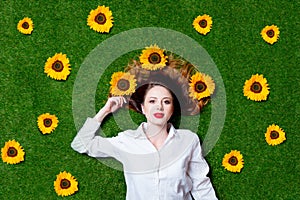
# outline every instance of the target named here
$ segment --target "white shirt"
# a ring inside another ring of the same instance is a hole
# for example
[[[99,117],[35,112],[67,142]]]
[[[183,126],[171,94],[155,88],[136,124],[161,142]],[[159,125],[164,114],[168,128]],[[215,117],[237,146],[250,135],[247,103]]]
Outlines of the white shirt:
[[[100,123],[89,117],[72,142],[71,147],[80,153],[85,153],[92,157],[113,157],[120,161],[123,165],[125,179],[127,187],[126,200],[141,200],[147,198],[147,200],[192,200],[191,193],[195,200],[213,200],[217,199],[210,180],[207,176],[209,168],[205,160],[202,155],[199,139],[197,135],[189,130],[181,129],[176,129],[170,124],[169,134],[162,147],[158,151],[154,146],[147,138],[143,130],[147,123],[143,123],[135,130],[127,130],[118,134],[118,136],[110,138],[105,138],[95,134],[100,127]]]

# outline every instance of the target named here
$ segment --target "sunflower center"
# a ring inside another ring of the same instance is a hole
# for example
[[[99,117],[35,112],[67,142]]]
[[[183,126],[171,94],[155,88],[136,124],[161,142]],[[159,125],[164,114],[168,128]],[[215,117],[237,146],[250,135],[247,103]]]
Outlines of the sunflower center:
[[[22,25],[22,28],[27,29],[29,28],[29,23],[28,22],[24,22]]]
[[[61,72],[62,71],[64,67],[62,63],[62,62],[57,60],[57,61],[54,62],[52,66],[52,69],[56,71],[57,72]]]
[[[260,93],[262,90],[262,85],[258,82],[254,82],[251,86],[251,91],[255,93]]]
[[[233,156],[229,158],[229,164],[233,166],[236,166],[238,164],[238,160],[237,157]]]
[[[122,91],[125,91],[129,89],[130,88],[130,84],[128,80],[124,79],[120,79],[117,84],[118,89]]]
[[[203,19],[199,21],[199,26],[202,28],[206,28],[207,26],[207,21],[204,19]]]
[[[43,123],[45,127],[50,127],[52,124],[52,120],[48,118],[47,118],[43,120]]]
[[[266,33],[269,38],[271,38],[275,36],[275,34],[274,30],[270,29],[272,30],[268,30],[267,33]]]
[[[95,19],[96,23],[100,24],[101,25],[105,24],[106,20],[106,16],[102,13],[98,13],[100,14],[96,15]]]
[[[195,91],[198,93],[204,92],[205,91],[207,87],[205,83],[201,81],[198,81],[195,85]]]
[[[279,138],[279,133],[278,132],[273,130],[274,131],[271,131],[270,135],[271,139],[275,139]]]
[[[62,179],[60,183],[60,187],[63,189],[67,189],[71,186],[71,182],[67,179]]]
[[[157,64],[161,62],[161,56],[157,53],[155,52],[151,54],[150,55],[148,59],[148,61],[152,64]]]
[[[16,148],[12,147],[9,147],[7,152],[7,156],[12,157],[13,157],[17,156],[18,152]]]

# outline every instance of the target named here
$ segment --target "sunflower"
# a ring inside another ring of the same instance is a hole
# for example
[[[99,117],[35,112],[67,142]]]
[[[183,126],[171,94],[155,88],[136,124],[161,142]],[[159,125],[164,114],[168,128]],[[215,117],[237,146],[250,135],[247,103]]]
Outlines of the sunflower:
[[[89,25],[91,29],[92,29],[97,32],[104,33],[104,32],[108,33],[113,25],[113,20],[112,13],[109,9],[109,7],[102,6],[98,6],[97,9],[93,10],[91,10],[89,15],[87,19],[87,25]]]
[[[17,27],[18,31],[24,34],[31,34],[33,30],[33,22],[30,18],[26,17],[24,18],[18,22]]]
[[[130,95],[134,92],[137,85],[136,82],[135,76],[130,74],[131,73],[120,72],[116,72],[112,75],[110,83],[110,92],[113,96],[117,96]]]
[[[53,57],[49,57],[46,62],[44,67],[44,71],[47,75],[54,79],[59,80],[66,80],[68,76],[70,73],[71,68],[70,67],[69,60],[66,56],[66,54],[58,53],[56,53]]]
[[[23,149],[22,148],[19,143],[14,140],[10,140],[6,142],[5,141],[5,145],[1,150],[2,158],[3,162],[5,162],[9,164],[16,164],[22,162],[20,161],[24,161],[24,157],[25,153]]]
[[[60,172],[57,176],[56,180],[54,182],[54,188],[56,192],[59,196],[68,196],[74,194],[77,190],[78,192],[78,183],[74,177],[70,174],[65,171],[64,172]]]
[[[50,113],[44,113],[46,114],[42,114],[39,116],[37,121],[39,130],[43,133],[41,134],[50,134],[58,125],[58,118],[54,115],[48,114]]]
[[[255,74],[257,75],[252,75],[252,77],[248,80],[246,80],[244,86],[243,90],[244,94],[247,98],[255,101],[259,101],[266,100],[269,94],[269,89],[268,84],[266,78],[262,77],[264,76],[262,75]]]
[[[242,154],[239,152],[241,151],[233,150],[229,153],[224,155],[226,156],[223,157],[222,166],[227,170],[233,172],[240,172],[243,167],[244,163]]]
[[[190,78],[189,89],[189,96],[195,99],[199,100],[203,98],[208,97],[214,92],[215,88],[215,84],[211,77],[205,74],[198,72],[197,72]]]
[[[276,42],[277,42],[278,38],[279,38],[279,34],[280,32],[278,27],[274,25],[270,25],[272,26],[266,26],[262,29],[261,34],[262,37],[267,43],[272,44]]]
[[[205,14],[201,16],[200,15],[194,19],[193,24],[193,28],[194,26],[195,30],[201,34],[205,35],[209,32],[210,32],[212,25],[213,21],[212,23],[212,18],[208,15]]]
[[[280,144],[286,140],[285,133],[278,125],[272,124],[267,129],[267,133],[266,131],[265,136],[266,142],[270,145],[276,145]]]
[[[147,48],[143,50],[142,53],[139,58],[141,63],[142,63],[142,68],[149,70],[154,70],[161,69],[166,66],[167,59],[168,57],[164,55],[164,50],[160,49],[157,45],[152,45],[149,47],[145,47]]]

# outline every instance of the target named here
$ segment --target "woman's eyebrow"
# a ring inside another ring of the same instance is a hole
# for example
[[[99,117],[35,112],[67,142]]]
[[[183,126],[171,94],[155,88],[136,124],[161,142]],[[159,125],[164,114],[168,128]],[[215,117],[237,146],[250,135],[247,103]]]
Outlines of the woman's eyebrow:
[[[161,98],[164,99],[172,99],[172,97],[164,96],[166,97]],[[155,96],[151,96],[148,98],[152,98],[157,99],[157,97]]]

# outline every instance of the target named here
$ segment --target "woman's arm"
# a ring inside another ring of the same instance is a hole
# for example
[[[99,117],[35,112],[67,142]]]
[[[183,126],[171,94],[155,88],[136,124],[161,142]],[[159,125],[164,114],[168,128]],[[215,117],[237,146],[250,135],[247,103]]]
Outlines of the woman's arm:
[[[118,137],[108,138],[104,138],[95,134],[97,132],[104,118],[110,113],[114,112],[123,106],[126,101],[123,97],[110,97],[103,108],[99,110],[99,112],[92,118],[88,118],[71,143],[71,147],[76,151],[80,153],[85,153],[92,157],[117,157],[116,150],[116,144],[118,141]]]
[[[199,139],[197,139],[197,142],[193,149],[193,151],[187,172],[189,177],[192,179],[193,184],[192,191],[191,190],[192,195],[195,200],[217,200],[217,198],[209,177],[207,177],[207,175],[209,171],[209,167],[202,155],[200,143]]]

